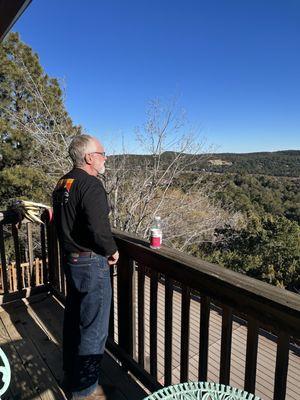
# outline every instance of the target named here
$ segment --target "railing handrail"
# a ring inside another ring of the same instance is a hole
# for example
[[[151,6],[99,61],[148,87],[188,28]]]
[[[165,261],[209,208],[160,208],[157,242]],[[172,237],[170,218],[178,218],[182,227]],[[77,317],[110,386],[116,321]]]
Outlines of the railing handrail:
[[[158,272],[166,274],[172,279],[188,286],[192,289],[198,290],[214,299],[233,307],[254,317],[267,326],[268,324],[283,331],[293,332],[296,336],[300,337],[300,296],[292,292],[269,284],[209,262],[205,261],[171,248],[163,246],[158,250],[151,249],[148,242],[131,234],[113,230],[118,247],[136,261],[151,267]]]

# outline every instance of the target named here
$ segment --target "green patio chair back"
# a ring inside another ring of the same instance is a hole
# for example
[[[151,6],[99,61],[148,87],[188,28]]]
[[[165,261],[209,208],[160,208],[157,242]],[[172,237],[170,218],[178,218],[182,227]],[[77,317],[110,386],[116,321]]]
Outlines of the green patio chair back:
[[[144,400],[214,400],[262,400],[261,398],[245,391],[240,389],[235,388],[221,384],[210,382],[188,382],[166,387],[160,390],[145,398]]]

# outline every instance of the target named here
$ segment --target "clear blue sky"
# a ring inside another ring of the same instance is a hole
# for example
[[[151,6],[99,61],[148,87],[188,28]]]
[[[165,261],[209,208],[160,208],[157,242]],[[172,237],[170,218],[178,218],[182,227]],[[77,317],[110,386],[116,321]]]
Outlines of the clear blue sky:
[[[148,100],[156,97],[167,99],[174,95],[179,96],[179,102],[187,111],[188,117],[192,124],[200,127],[204,136],[222,152],[273,151],[283,149],[300,149],[300,0],[158,0],[34,0],[13,28],[20,33],[21,38],[39,54],[41,63],[48,74],[65,80],[67,93],[67,108],[75,123],[81,124],[91,133],[101,137],[103,132],[109,137],[117,138],[121,132],[129,143],[135,127],[143,123]]]

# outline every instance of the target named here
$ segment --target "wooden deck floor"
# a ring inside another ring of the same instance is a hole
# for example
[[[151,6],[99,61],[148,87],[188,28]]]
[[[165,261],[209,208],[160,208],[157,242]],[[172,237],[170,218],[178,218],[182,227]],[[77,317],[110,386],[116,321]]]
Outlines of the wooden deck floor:
[[[28,300],[19,301],[5,305],[0,308],[0,345],[10,361],[12,373],[12,380],[8,391],[3,395],[2,399],[8,400],[60,400],[67,399],[59,384],[62,378],[62,357],[61,346],[62,340],[61,333],[63,313],[63,307],[50,295],[44,294],[33,297]],[[146,395],[143,391],[120,367],[107,353],[102,363],[101,382],[104,386],[105,390],[109,391],[108,396],[109,400],[140,400]]]

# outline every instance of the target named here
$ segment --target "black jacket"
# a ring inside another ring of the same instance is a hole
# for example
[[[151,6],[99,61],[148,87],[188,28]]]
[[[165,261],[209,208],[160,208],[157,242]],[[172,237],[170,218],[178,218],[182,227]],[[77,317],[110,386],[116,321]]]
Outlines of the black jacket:
[[[54,219],[60,243],[64,253],[73,252],[91,251],[104,256],[111,256],[117,249],[114,239],[113,239],[108,218],[109,210],[106,193],[101,182],[95,177],[90,175],[80,168],[75,168],[59,180],[53,193],[53,201]]]

